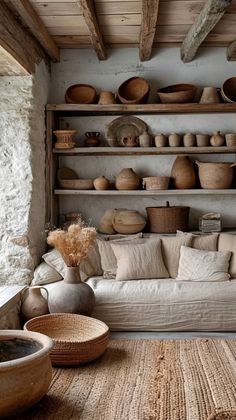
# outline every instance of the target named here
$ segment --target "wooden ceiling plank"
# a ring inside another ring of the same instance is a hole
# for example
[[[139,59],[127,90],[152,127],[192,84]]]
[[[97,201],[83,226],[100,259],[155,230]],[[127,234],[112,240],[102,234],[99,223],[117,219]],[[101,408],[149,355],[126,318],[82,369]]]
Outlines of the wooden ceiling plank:
[[[79,5],[86,23],[89,30],[89,31],[91,42],[96,53],[100,61],[101,60],[105,60],[107,57],[107,55],[105,47],[103,40],[102,34],[100,30],[95,11],[94,4],[92,0],[80,0]]]
[[[184,63],[192,61],[196,54],[199,47],[207,36],[215,26],[224,14],[227,8],[230,4],[232,0],[207,0],[205,4],[200,13],[191,27],[184,40],[181,47],[181,58]]]
[[[152,48],[153,43],[156,31],[157,20],[158,14],[159,4],[159,0],[142,0],[142,14],[140,31],[139,46],[139,56],[141,61],[146,61],[151,58]]]
[[[19,64],[30,74],[34,73],[35,69],[35,64],[39,64],[42,60],[47,58],[42,48],[33,37],[31,37],[27,30],[19,23],[10,11],[3,2],[0,2],[0,44],[8,53],[12,55]]]
[[[35,37],[48,55],[54,62],[59,61],[60,57],[60,53],[58,48],[41,19],[39,17],[29,1],[30,0],[9,0],[9,1],[17,12],[24,23]]]

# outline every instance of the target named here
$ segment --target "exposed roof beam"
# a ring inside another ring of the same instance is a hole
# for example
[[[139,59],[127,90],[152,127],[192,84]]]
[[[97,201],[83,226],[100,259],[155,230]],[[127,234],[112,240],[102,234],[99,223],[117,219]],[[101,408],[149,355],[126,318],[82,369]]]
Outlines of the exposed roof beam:
[[[139,47],[139,52],[140,60],[143,61],[149,60],[151,58],[152,48],[156,31],[157,20],[158,16],[159,0],[142,0],[142,16],[140,32]]]
[[[235,61],[236,59],[236,39],[228,46],[227,51],[227,57],[228,61]]]
[[[211,31],[224,14],[227,8],[230,4],[232,0],[207,0],[200,13],[191,27],[182,44],[181,49],[181,58],[183,62],[190,62],[195,56],[199,47],[207,36]]]
[[[34,9],[29,1],[30,0],[8,0],[12,5],[16,11],[19,15],[23,22],[25,24],[41,45],[50,58],[54,61],[59,61],[60,53],[59,49],[55,43],[53,39],[49,33],[43,22]]]
[[[40,46],[34,38],[30,36],[28,32],[15,18],[3,2],[0,1],[0,44],[7,52],[11,54],[22,67],[29,73],[34,73],[35,69],[35,64],[40,63],[42,59],[46,59],[46,56]]]
[[[107,57],[106,51],[103,40],[102,36],[97,19],[94,6],[94,2],[91,0],[80,0],[80,2],[77,2],[83,15],[83,16],[88,27],[90,36],[91,42],[95,51],[96,51],[97,55],[100,60],[105,60]]]

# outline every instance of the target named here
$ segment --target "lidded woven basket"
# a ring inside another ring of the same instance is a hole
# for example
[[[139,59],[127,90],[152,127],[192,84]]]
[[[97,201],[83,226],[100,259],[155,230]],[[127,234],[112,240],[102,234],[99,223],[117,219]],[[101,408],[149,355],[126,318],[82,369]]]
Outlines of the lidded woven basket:
[[[149,227],[149,231],[152,233],[176,233],[177,230],[188,231],[189,213],[190,208],[183,206],[170,206],[168,200],[165,207],[147,207],[146,209],[148,217]]]

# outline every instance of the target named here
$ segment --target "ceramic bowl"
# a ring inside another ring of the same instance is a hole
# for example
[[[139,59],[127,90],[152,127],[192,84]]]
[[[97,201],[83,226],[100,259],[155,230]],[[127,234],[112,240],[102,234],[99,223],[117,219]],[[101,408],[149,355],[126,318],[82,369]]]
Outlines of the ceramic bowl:
[[[0,330],[0,418],[8,417],[17,415],[30,407],[40,400],[47,393],[52,377],[52,369],[49,354],[53,346],[53,341],[45,335],[33,332],[17,330]]]
[[[129,79],[122,83],[118,89],[118,97],[121,103],[126,104],[142,104],[147,102],[148,97],[150,88],[149,85],[146,80],[140,77],[133,77]]]
[[[83,104],[93,104],[97,103],[98,98],[97,93],[94,87],[90,85],[84,84],[77,84],[70,86],[67,90],[65,96],[66,103]]]
[[[157,90],[157,93],[162,103],[177,103],[175,104],[182,103],[188,103],[193,102],[196,92],[196,88],[194,85],[190,84],[174,84],[176,85],[171,85]]]
[[[221,89],[221,95],[224,101],[227,102],[236,102],[236,77],[234,77],[227,79],[223,84],[223,85]]]

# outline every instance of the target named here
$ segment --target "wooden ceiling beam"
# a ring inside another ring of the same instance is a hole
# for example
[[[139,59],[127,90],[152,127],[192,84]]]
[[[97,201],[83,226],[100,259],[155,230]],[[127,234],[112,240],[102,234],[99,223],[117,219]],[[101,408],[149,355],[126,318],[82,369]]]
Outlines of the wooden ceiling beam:
[[[39,64],[43,59],[48,60],[42,48],[37,42],[30,34],[16,19],[4,3],[0,1],[0,44],[26,71],[30,74],[34,73],[35,69],[35,64]]]
[[[184,40],[181,47],[181,58],[184,63],[192,61],[196,54],[199,47],[207,36],[211,31],[224,14],[227,8],[230,4],[232,0],[207,0],[200,13],[191,27]]]
[[[141,61],[148,61],[151,57],[153,44],[156,31],[157,22],[159,5],[159,0],[142,0],[142,12],[140,32],[139,41],[139,56]]]
[[[227,60],[230,61],[236,61],[236,39],[228,46],[227,51]]]
[[[19,15],[23,22],[38,41],[53,62],[59,61],[60,57],[60,53],[59,49],[51,36],[48,31],[43,22],[34,9],[29,1],[30,0],[8,0],[15,10]]]
[[[96,15],[94,4],[95,3],[91,0],[80,0],[80,2],[77,2],[78,6],[79,6],[86,23],[88,28],[91,41],[93,47],[96,52],[99,59],[100,60],[105,60],[107,57],[107,55],[105,47],[103,40],[102,34],[100,30]]]

